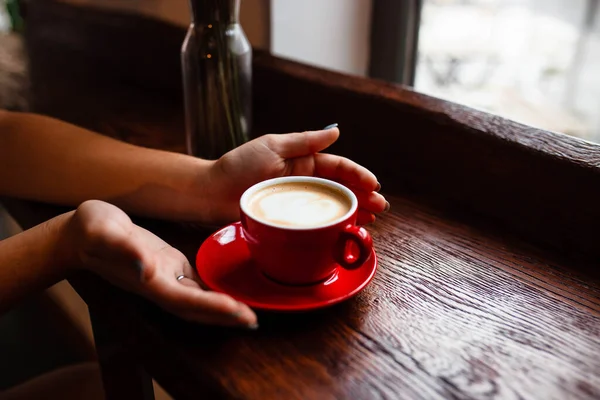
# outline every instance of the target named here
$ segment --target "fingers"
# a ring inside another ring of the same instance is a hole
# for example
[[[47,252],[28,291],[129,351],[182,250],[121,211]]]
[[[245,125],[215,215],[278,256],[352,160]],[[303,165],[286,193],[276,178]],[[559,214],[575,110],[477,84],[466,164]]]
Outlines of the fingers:
[[[200,280],[192,266],[187,261],[182,254],[180,258],[169,255],[168,259],[163,258],[158,260],[162,265],[156,265],[154,278],[146,283],[145,295],[168,311],[186,320],[202,323],[226,326],[240,326],[252,328],[256,326],[257,320],[255,313],[246,305],[233,299],[229,296],[221,293],[205,291],[200,287]],[[176,279],[183,274],[184,278]]]
[[[292,171],[292,175],[313,175],[329,179],[342,183],[352,190],[356,194],[359,204],[359,208],[367,212],[362,220],[369,223],[374,221],[374,216],[372,217],[368,214],[377,214],[388,210],[389,204],[383,196],[375,191],[381,188],[375,177],[371,172],[357,164],[345,158],[328,154],[323,154],[319,153],[314,155],[314,157],[302,157],[294,159],[294,166]]]
[[[381,213],[385,211],[389,208],[389,204],[382,195],[376,192],[369,192],[355,188],[351,188],[355,194],[358,200],[359,208],[365,211],[370,212],[376,214]]]
[[[319,153],[315,155],[315,176],[319,176],[328,179],[338,181],[349,186],[353,186],[365,191],[369,192],[378,190],[379,186],[377,179],[374,174],[367,169],[352,161],[346,158],[330,154]]]
[[[202,290],[201,281],[195,270],[180,252],[170,246],[161,250],[159,255],[153,260],[154,268],[150,267],[146,270],[155,270],[152,279],[145,282],[147,289],[145,295],[170,312],[186,320],[200,323],[227,326],[240,326],[255,329],[257,325],[257,318],[254,312],[246,305],[233,299],[228,295]]]
[[[189,277],[182,274],[175,279],[182,285],[198,289],[202,289],[202,288],[199,282],[194,279]]]
[[[332,128],[327,130],[311,131],[273,135],[267,135],[263,137],[268,147],[282,158],[285,159],[300,157],[316,153],[325,149],[335,142],[339,136],[339,132],[338,128]]]
[[[205,324],[234,327],[239,327],[253,330],[258,329],[258,325],[256,317],[252,310],[251,310],[242,303],[238,303],[240,306],[240,310],[228,315],[225,315],[221,313],[199,312],[193,310],[180,313],[180,317],[189,321]],[[213,292],[205,292],[212,294],[222,294]]]
[[[252,327],[256,325],[257,321],[256,315],[249,307],[242,303],[235,300],[229,296],[221,293],[204,291],[196,287],[190,287],[180,283],[180,281],[176,281],[170,285],[164,285],[165,292],[163,300],[167,309],[185,319],[197,322],[211,324],[216,324],[226,326],[239,326]]]
[[[304,132],[276,135],[269,135],[263,136],[264,144],[285,160],[293,160],[292,175],[300,175],[311,174],[311,169],[313,175],[337,181],[349,186],[355,187],[368,192],[380,190],[380,186],[375,175],[364,167],[344,157],[330,154],[318,153],[337,141],[340,132],[336,126],[326,130]]]
[[[194,288],[200,289],[202,288],[201,281],[198,275],[193,267],[186,260],[184,264],[180,273],[176,273],[175,279],[182,285]]]
[[[370,224],[376,220],[375,214],[378,214],[382,212],[386,212],[389,208],[389,204],[381,194],[374,192],[366,192],[352,188],[353,191],[357,197],[359,205],[359,208],[357,222],[360,225]]]

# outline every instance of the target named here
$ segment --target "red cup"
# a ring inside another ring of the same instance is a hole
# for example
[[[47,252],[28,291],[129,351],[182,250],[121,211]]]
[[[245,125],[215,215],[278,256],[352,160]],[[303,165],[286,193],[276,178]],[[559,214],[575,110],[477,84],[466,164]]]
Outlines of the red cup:
[[[246,190],[240,200],[241,219],[243,236],[248,246],[252,258],[265,275],[273,280],[284,284],[295,285],[313,284],[327,279],[340,267],[351,269],[360,268],[368,259],[372,252],[372,238],[364,228],[357,226],[358,200],[353,192],[337,182],[315,177],[282,177],[261,182]],[[256,192],[273,185],[283,183],[314,183],[331,187],[350,200],[351,206],[346,214],[334,221],[314,227],[293,227],[279,225],[254,217],[246,205]]]

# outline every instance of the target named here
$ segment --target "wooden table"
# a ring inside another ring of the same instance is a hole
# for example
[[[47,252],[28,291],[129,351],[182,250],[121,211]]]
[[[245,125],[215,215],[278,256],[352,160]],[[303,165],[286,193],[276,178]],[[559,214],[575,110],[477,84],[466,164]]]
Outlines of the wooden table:
[[[600,288],[598,230],[600,226],[600,146],[572,138],[542,131],[384,83],[321,70],[256,52],[254,60],[254,108],[255,134],[313,129],[338,121],[343,134],[331,151],[355,159],[378,174],[392,209],[370,227],[380,262],[374,281],[356,298],[328,309],[304,314],[259,314],[260,329],[254,332],[194,325],[177,319],[139,298],[116,289],[95,276],[80,274],[69,280],[89,306],[109,398],[152,398],[151,376],[176,398],[305,399],[396,399],[497,398],[588,399],[600,397]],[[184,33],[181,29],[143,18],[88,10],[41,0],[28,8],[27,52],[30,62],[31,108],[137,144],[179,151],[183,149],[183,125],[178,52]],[[171,222],[136,220],[194,259],[194,253],[207,234]],[[59,207],[12,199],[3,200],[8,209],[26,229],[62,211]]]

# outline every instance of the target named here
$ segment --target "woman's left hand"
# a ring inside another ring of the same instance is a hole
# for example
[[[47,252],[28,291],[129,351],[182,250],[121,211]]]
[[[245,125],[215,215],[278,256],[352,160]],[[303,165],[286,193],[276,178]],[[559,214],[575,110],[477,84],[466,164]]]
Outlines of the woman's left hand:
[[[389,209],[389,204],[381,194],[377,193],[380,187],[375,175],[365,168],[346,158],[330,154],[319,153],[335,142],[339,136],[338,127],[325,130],[302,132],[297,133],[264,135],[245,144],[227,153],[214,163],[210,175],[210,193],[216,201],[210,219],[218,223],[239,219],[239,198],[246,189],[254,184],[267,179],[285,176],[316,176],[336,181],[350,188],[357,195],[359,202],[359,224],[366,224],[375,221],[375,215]]]
[[[57,254],[67,254],[67,264],[88,269],[116,286],[145,297],[167,311],[187,320],[213,325],[238,326],[256,329],[256,315],[248,306],[237,301],[225,294],[202,289],[198,275],[183,254],[152,233],[141,227],[134,224],[128,216],[118,208],[106,202],[91,200],[80,205],[75,212],[69,213],[67,222],[62,229],[58,230],[60,237]]]

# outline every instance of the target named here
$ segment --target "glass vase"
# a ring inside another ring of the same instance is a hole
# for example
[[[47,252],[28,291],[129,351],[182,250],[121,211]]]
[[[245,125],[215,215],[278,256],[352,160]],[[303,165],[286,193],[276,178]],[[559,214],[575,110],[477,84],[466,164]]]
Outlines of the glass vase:
[[[250,137],[251,122],[252,48],[239,22],[240,0],[190,0],[192,21],[183,44],[181,54],[186,124],[186,147],[188,154],[205,159],[217,159],[228,151],[246,142]]]

